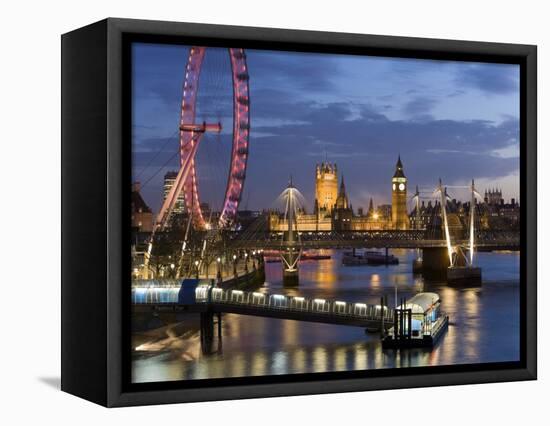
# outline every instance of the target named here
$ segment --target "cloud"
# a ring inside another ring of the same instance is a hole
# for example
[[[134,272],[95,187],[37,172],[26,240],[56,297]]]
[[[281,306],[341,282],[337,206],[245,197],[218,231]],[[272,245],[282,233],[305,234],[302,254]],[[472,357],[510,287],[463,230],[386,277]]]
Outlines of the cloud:
[[[322,140],[313,138],[310,138],[314,140],[310,143],[314,146],[325,147],[323,148],[330,147],[337,147],[341,148],[346,146],[346,144],[344,143],[339,143]]]
[[[348,118],[357,105],[341,103],[288,105],[300,123],[280,126],[264,126],[254,129],[272,136],[262,139],[261,150],[255,142],[254,131],[251,135],[251,155],[249,164],[269,164],[273,167],[261,168],[261,174],[255,175],[253,165],[248,175],[253,186],[258,182],[277,182],[281,175],[286,176],[292,173],[298,186],[310,202],[313,196],[312,172],[315,162],[323,161],[326,155],[330,161],[337,161],[340,171],[345,174],[351,197],[362,192],[380,193],[390,181],[394,170],[396,158],[400,154],[411,184],[426,186],[434,185],[440,176],[445,182],[467,181],[472,178],[489,180],[515,173],[519,168],[519,161],[514,152],[519,153],[519,143],[511,135],[519,136],[519,123],[517,119],[508,119],[498,124],[484,120],[459,121],[449,120],[391,120],[368,104],[360,106],[361,115],[352,120]],[[326,142],[322,147],[316,140]]]
[[[334,76],[339,72],[338,62],[334,56],[303,53],[268,51],[255,51],[249,51],[247,58],[250,75],[261,75],[263,81],[270,81],[270,88],[279,85],[292,88],[298,91],[325,91],[334,88],[335,84]],[[258,81],[251,80],[251,84],[255,84]]]
[[[404,113],[410,116],[415,116],[424,115],[432,110],[438,102],[434,99],[429,97],[419,96],[406,103],[402,108]]]
[[[348,80],[346,63],[342,57],[248,50],[248,65],[251,76],[250,85],[251,125],[249,157],[245,190],[252,193],[250,208],[268,207],[286,185],[290,174],[312,206],[315,163],[326,159],[338,162],[339,170],[345,174],[349,193],[354,206],[364,205],[360,194],[389,194],[397,155],[401,154],[411,185],[430,186],[441,176],[447,183],[477,178],[489,182],[502,176],[513,176],[519,168],[518,152],[519,124],[516,117],[505,117],[497,123],[485,120],[436,120],[438,110],[446,108],[456,117],[454,109],[463,110],[469,103],[492,94],[512,94],[519,91],[519,72],[516,66],[391,59],[384,69],[383,79],[369,77],[369,69]],[[187,46],[156,46],[152,49],[142,48],[135,68],[134,167],[139,170],[152,163],[145,177],[156,167],[177,167],[178,159],[168,161],[177,149],[177,139],[173,145],[157,135],[169,135],[178,124],[184,68],[188,53]],[[215,68],[206,63],[201,78],[200,109],[204,115],[221,119],[227,132],[232,128],[225,124],[231,113],[231,92],[220,101],[216,91],[208,90],[212,83],[226,85],[229,74],[224,67],[218,67],[219,80],[208,69]],[[199,154],[204,177],[200,194],[206,194],[215,172],[226,182],[229,166],[224,155],[219,158],[217,167],[210,167],[207,150],[217,145],[205,143]],[[154,200],[159,199],[163,170],[147,188]],[[480,117],[493,117],[491,107],[501,113],[500,104],[516,98],[494,99]],[[226,49],[210,49],[206,59],[225,61]],[[223,146],[231,146],[230,136],[223,134],[221,139]],[[369,90],[359,91],[360,84]]]
[[[519,93],[519,65],[487,64],[471,64],[473,65],[459,67],[456,79],[457,84],[462,85],[480,90],[488,94],[498,94]]]
[[[467,93],[465,90],[459,89],[458,89],[447,95],[448,98],[452,98],[456,97],[461,96]]]
[[[426,152],[433,154],[458,154],[462,153],[466,154],[474,154],[474,153],[457,150],[449,149],[427,149]]]
[[[423,60],[404,58],[392,58],[389,62],[390,72],[397,75],[400,75],[405,78],[410,80],[411,76],[433,72],[435,69],[440,70],[446,68],[454,67],[457,62],[438,60]],[[407,89],[407,94],[414,94],[422,91],[423,86],[417,86],[408,90]]]
[[[277,121],[270,120],[269,116],[275,116],[277,102],[271,104],[268,98],[254,113],[250,137],[250,151],[245,188],[253,192],[250,208],[269,206],[285,186],[290,174],[312,207],[314,197],[314,167],[317,162],[327,160],[337,162],[340,172],[345,174],[350,197],[355,207],[366,206],[368,199],[364,200],[361,194],[386,193],[387,197],[376,202],[389,202],[391,177],[394,170],[397,154],[401,155],[410,184],[431,187],[440,176],[444,182],[467,181],[472,178],[490,181],[506,175],[513,175],[519,168],[519,121],[511,116],[498,124],[485,120],[458,121],[452,120],[434,120],[428,115],[419,115],[408,119],[392,120],[371,105],[341,102],[326,103],[303,101],[287,102]],[[164,166],[177,146],[177,139],[172,144],[169,138],[149,138],[139,141],[134,153],[134,164],[138,171],[149,163],[154,153],[166,144],[150,166],[150,170]],[[218,158],[218,167],[214,168],[203,168],[206,177],[215,171],[222,177],[214,182],[226,179],[228,162],[224,154],[208,155],[208,150],[216,149],[212,141],[205,140],[199,162],[206,167],[213,158]],[[203,179],[201,194],[216,194],[216,188],[210,186],[207,179]],[[179,158],[175,157],[157,178],[159,186],[165,170],[176,167]],[[227,147],[231,144],[230,138],[222,134],[222,144]],[[427,110],[428,102],[416,110]],[[282,94],[272,92],[275,98]]]
[[[519,151],[517,148],[517,142],[514,138],[514,140],[510,141],[510,145],[507,146],[499,149],[495,149],[492,153],[494,156],[504,158],[518,158],[519,156]]]
[[[327,159],[329,158],[333,160],[336,159],[346,158],[347,159],[360,157],[369,155],[365,152],[361,153],[350,152],[334,151],[325,151],[325,156]],[[319,158],[319,154],[318,150],[313,152],[306,152],[307,156]]]

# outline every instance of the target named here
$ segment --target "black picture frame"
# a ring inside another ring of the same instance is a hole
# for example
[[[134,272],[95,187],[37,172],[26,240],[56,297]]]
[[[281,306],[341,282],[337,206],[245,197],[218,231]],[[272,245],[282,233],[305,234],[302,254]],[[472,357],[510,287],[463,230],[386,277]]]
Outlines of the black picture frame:
[[[356,391],[510,381],[536,379],[537,323],[536,145],[537,133],[537,46],[525,45],[414,38],[167,22],[110,18],[62,35],[62,377],[61,386],[64,391],[109,407],[136,405]],[[520,298],[521,362],[408,368],[359,372],[300,374],[289,376],[273,376],[143,384],[129,384],[129,270],[130,111],[129,44],[133,41],[144,41],[228,46],[235,45],[251,48],[358,54],[399,57],[520,64],[520,104],[521,275]]]

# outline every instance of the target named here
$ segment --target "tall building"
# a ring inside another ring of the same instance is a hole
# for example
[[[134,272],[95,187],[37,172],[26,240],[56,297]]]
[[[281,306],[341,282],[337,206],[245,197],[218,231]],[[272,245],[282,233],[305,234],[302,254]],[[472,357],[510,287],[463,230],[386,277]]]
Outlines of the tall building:
[[[348,209],[349,207],[349,200],[346,192],[344,178],[342,175],[342,178],[338,195],[336,199],[335,208],[338,209]]]
[[[386,220],[391,223],[392,206],[389,204],[382,204],[378,206],[377,211],[379,215],[381,218]]]
[[[367,216],[372,217],[374,216],[376,212],[375,211],[372,196],[369,201],[369,205],[367,213]]]
[[[500,230],[515,229],[519,228],[520,208],[516,200],[513,197],[510,202],[506,203],[503,198],[501,189],[485,190],[484,204],[481,208],[481,213],[482,225],[489,229],[498,229]]]
[[[164,178],[163,195],[163,201],[166,200],[169,193],[175,182],[177,176],[177,172],[173,171],[170,171],[165,174]],[[172,214],[179,214],[184,213],[185,209],[185,200],[183,190],[179,195],[172,211]]]
[[[409,219],[407,209],[407,179],[404,173],[401,160],[399,155],[396,168],[392,181],[392,225],[393,229],[404,230],[409,229]]]
[[[503,203],[502,190],[498,189],[492,189],[488,190],[485,190],[485,194],[484,199],[485,203],[491,205],[499,205]]]
[[[338,178],[336,165],[328,163],[316,164],[316,196],[313,214],[308,214],[304,211],[298,212],[296,219],[298,228],[300,232],[321,231],[340,231],[353,230],[357,231],[403,229],[410,229],[410,224],[407,209],[407,180],[403,172],[403,166],[399,158],[393,178],[392,204],[375,205],[371,198],[366,213],[362,208],[358,209],[358,215],[354,215],[353,207],[346,189],[345,182],[342,175],[338,191]],[[270,231],[283,232],[288,228],[288,224],[283,214],[279,212],[270,212],[268,226]]]
[[[338,183],[337,168],[336,164],[327,163],[316,164],[316,198],[315,203],[317,211],[314,213],[318,213],[321,217],[331,214],[338,195]]]
[[[347,195],[345,186],[344,177],[342,176],[340,188],[333,211],[333,229],[338,230],[352,230],[352,225],[353,211],[351,206]]]

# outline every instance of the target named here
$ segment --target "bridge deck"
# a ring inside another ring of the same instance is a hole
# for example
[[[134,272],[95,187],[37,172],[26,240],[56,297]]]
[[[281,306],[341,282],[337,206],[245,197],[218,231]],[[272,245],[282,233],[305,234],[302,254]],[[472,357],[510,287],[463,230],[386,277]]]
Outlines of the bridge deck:
[[[248,236],[235,233],[230,236],[230,246],[234,249],[278,249],[287,248],[292,246],[315,249],[328,248],[381,248],[385,247],[392,248],[429,248],[446,247],[446,241],[441,238],[435,238],[430,232],[422,230],[386,230],[384,231],[328,231],[300,232],[300,240],[293,243],[283,241],[283,233],[269,232],[261,232]],[[475,246],[488,250],[495,250],[502,249],[515,250],[519,249],[520,243],[519,232],[509,231],[481,231],[476,235]],[[452,239],[452,245],[469,246],[469,237],[465,234],[463,239]]]
[[[180,303],[174,299],[174,289],[163,289],[169,292],[168,297],[157,289],[148,297],[139,299],[134,298],[133,308],[134,312],[152,311],[157,312],[216,312],[313,322],[352,326],[365,328],[380,329],[382,322],[382,311],[385,327],[390,327],[393,323],[393,310],[376,305],[368,305],[364,303],[350,303],[339,301],[330,301],[322,299],[308,299],[297,296],[272,295],[258,292],[247,292],[239,290],[224,290],[220,288],[212,288],[208,286],[198,286],[196,292],[196,303]]]
[[[271,240],[258,240],[236,241],[231,244],[231,249],[259,249],[280,250],[292,247],[307,249],[337,249],[360,248],[370,249],[381,248],[406,249],[446,248],[446,243],[442,240],[427,240],[419,241],[372,239],[353,239],[351,240],[305,240],[291,244],[287,242]],[[519,241],[515,242],[509,241],[493,241],[491,242],[481,242],[476,244],[477,249],[494,250],[519,250]],[[453,242],[453,246],[469,247],[469,241],[460,241],[458,242]]]

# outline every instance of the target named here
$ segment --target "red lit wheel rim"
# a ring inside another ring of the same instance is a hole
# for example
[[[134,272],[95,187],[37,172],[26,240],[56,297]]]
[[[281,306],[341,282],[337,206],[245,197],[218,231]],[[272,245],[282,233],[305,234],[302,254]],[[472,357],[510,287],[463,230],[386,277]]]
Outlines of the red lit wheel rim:
[[[226,227],[232,224],[236,216],[242,193],[245,179],[248,153],[250,122],[249,103],[249,78],[244,49],[236,48],[228,48],[230,58],[233,90],[233,121],[232,144],[228,178],[218,226]],[[195,123],[197,96],[200,75],[203,61],[207,48],[194,46],[190,50],[185,72],[181,109],[180,125]],[[206,222],[200,204],[200,190],[197,179],[195,160],[193,160],[190,171],[183,187],[187,211],[192,213],[194,227],[198,229],[206,229]],[[182,165],[191,153],[194,142],[192,132],[180,131],[180,160]]]

